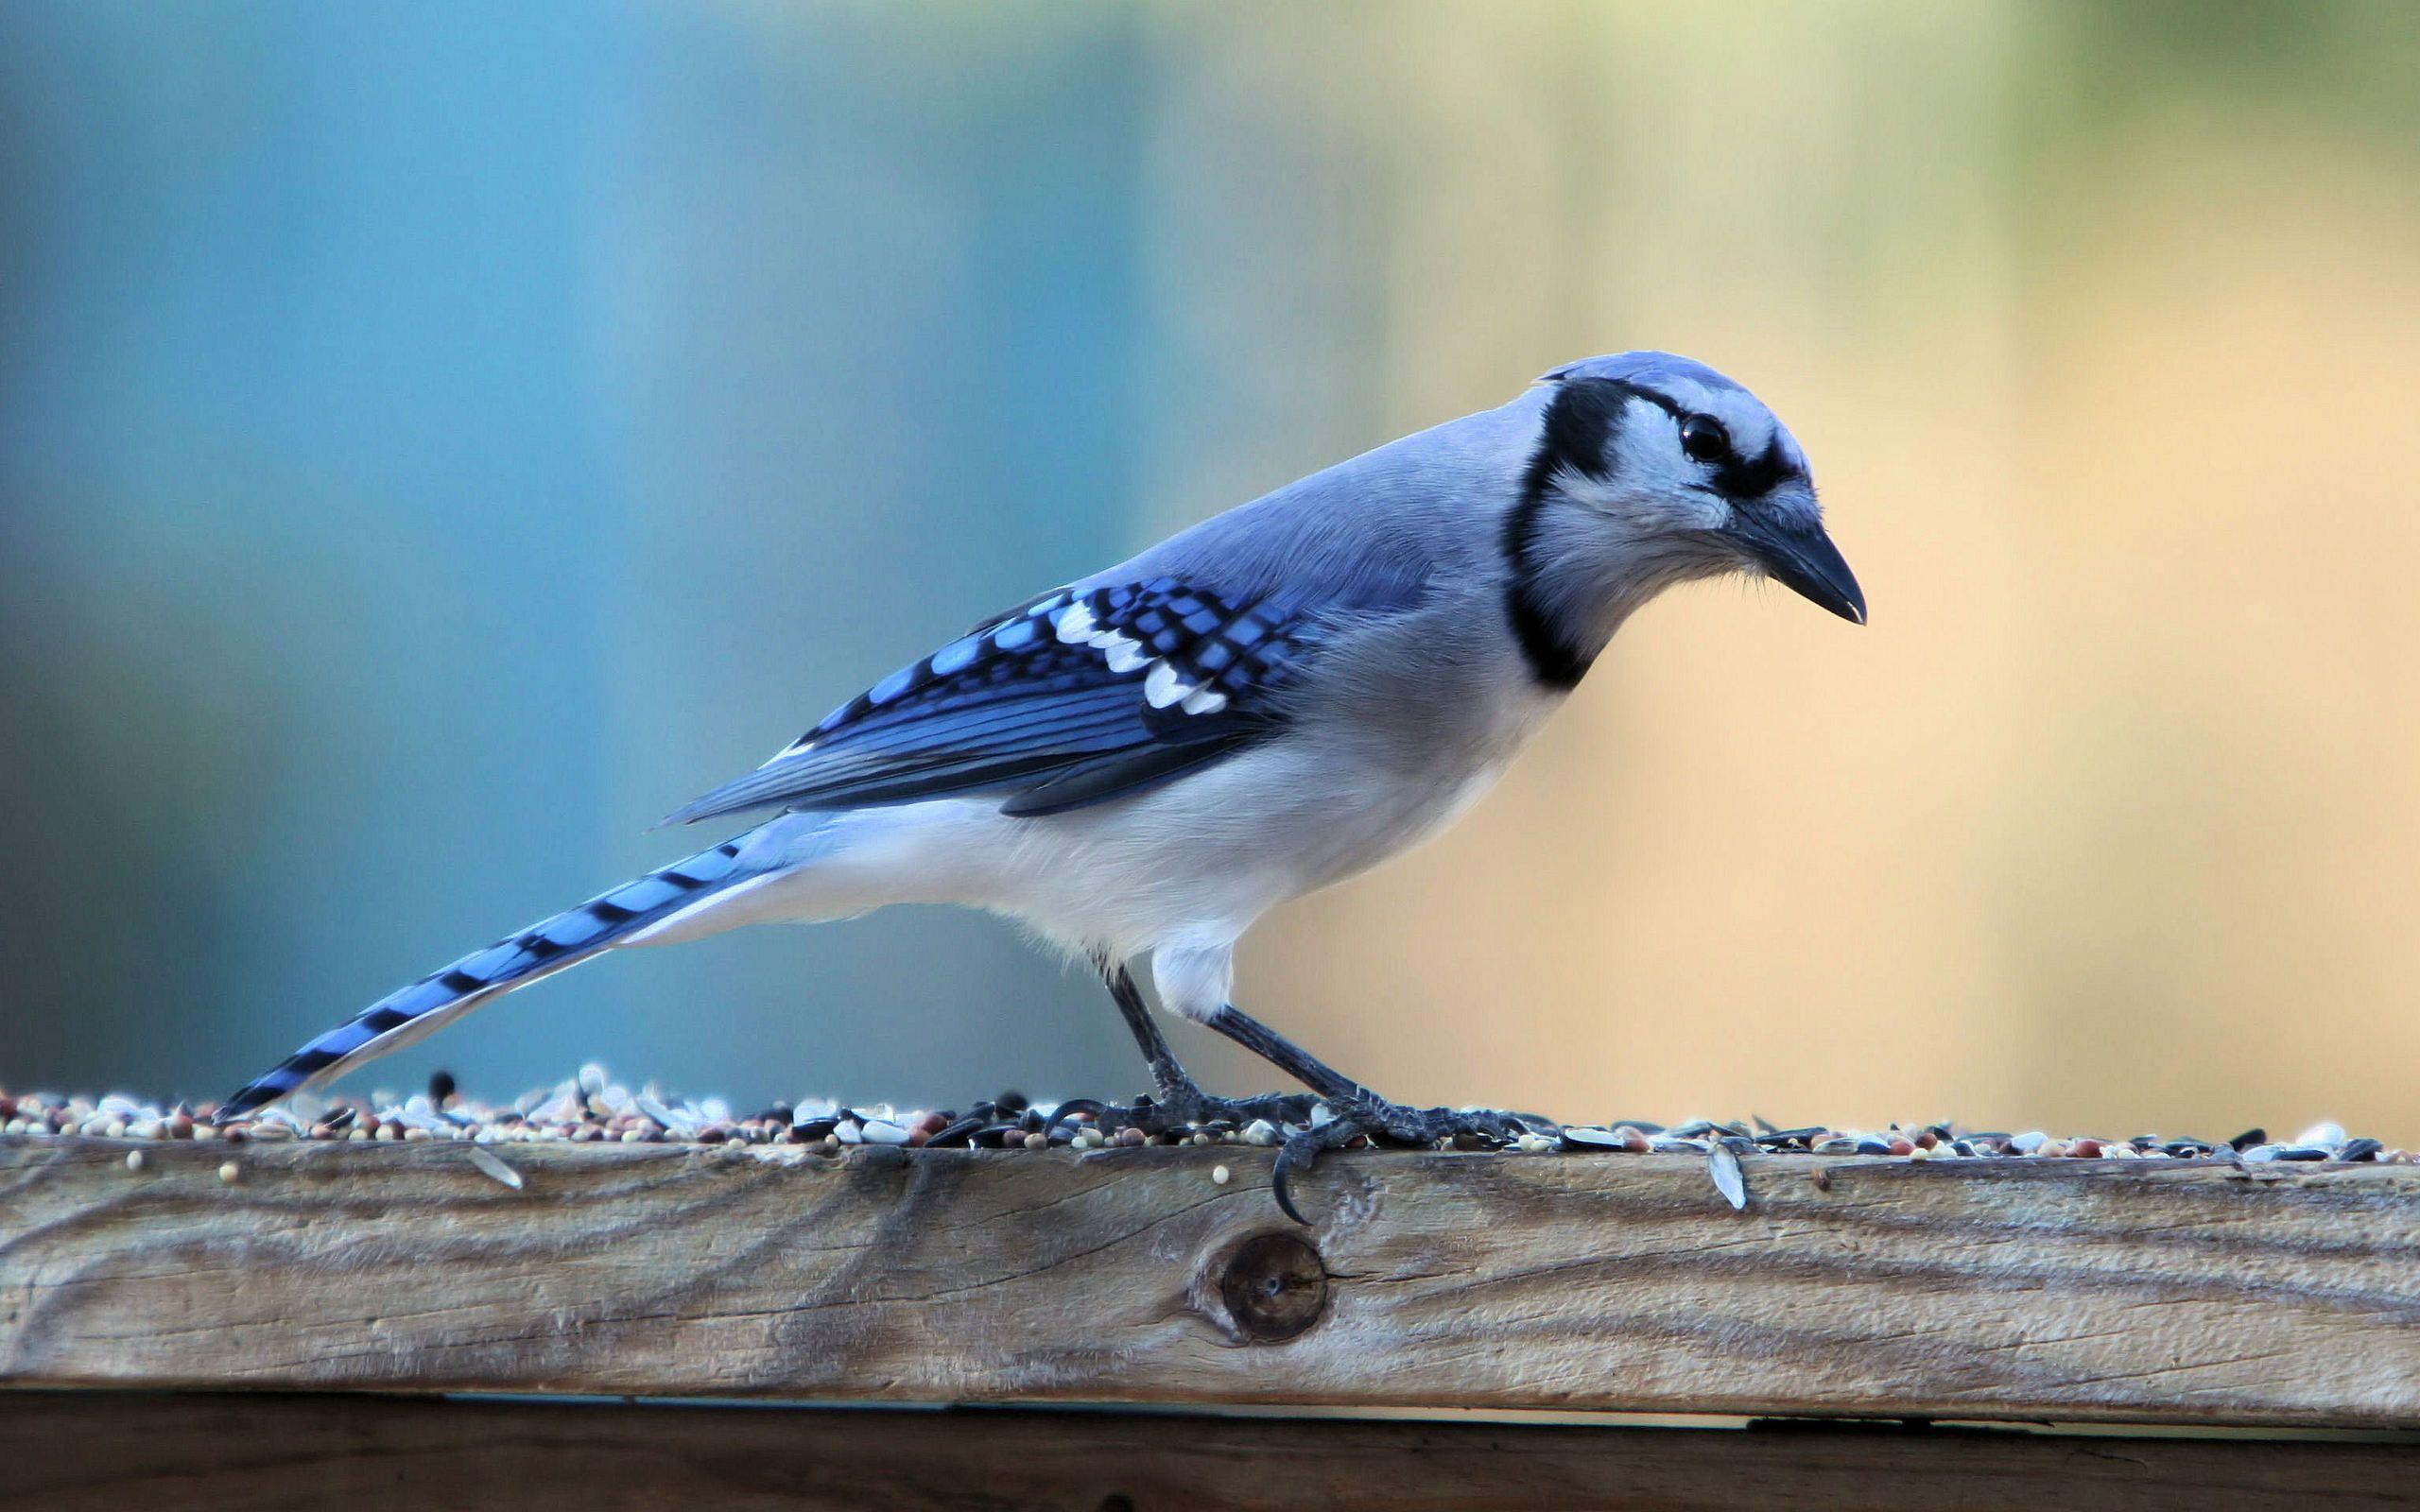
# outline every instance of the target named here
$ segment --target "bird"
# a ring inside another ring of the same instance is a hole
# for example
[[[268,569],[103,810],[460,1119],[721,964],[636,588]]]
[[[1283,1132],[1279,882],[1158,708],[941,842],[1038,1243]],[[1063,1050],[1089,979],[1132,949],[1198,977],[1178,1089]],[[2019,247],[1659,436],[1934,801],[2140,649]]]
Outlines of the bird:
[[[379,1000],[232,1094],[217,1116],[237,1118],[418,1040],[495,997],[614,949],[684,942],[752,922],[833,920],[900,902],[959,903],[1008,916],[1093,963],[1135,1040],[1153,1081],[1135,1116],[1166,1125],[1305,1108],[1303,1094],[1214,1097],[1173,1056],[1136,978],[1145,971],[1165,1011],[1223,1034],[1310,1090],[1317,1111],[1288,1120],[1271,1184],[1290,1217],[1289,1177],[1353,1139],[1424,1146],[1461,1137],[1497,1144],[1554,1125],[1535,1114],[1399,1105],[1334,1069],[1233,1003],[1236,944],[1263,914],[1415,847],[1462,815],[1570,696],[1625,621],[1668,587],[1728,574],[1772,579],[1849,622],[1866,623],[1864,593],[1826,531],[1806,453],[1771,409],[1738,383],[1690,358],[1639,350],[1556,367],[1505,404],[1395,440],[1199,523],[1115,566],[1044,593],[873,684],[756,768],[679,808],[667,826],[771,810],[757,826],[515,933]]]

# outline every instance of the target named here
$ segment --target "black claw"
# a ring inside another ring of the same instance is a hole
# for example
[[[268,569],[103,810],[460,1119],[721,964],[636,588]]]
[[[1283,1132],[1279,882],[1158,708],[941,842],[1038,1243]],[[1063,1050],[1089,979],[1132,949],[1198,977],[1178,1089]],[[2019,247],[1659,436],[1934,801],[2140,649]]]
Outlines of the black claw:
[[[1296,1172],[1311,1169],[1322,1151],[1336,1147],[1367,1131],[1358,1121],[1340,1117],[1289,1135],[1282,1144],[1272,1171],[1272,1194],[1280,1210],[1291,1220],[1308,1228],[1309,1222],[1291,1199],[1291,1178]]]
[[[1282,1212],[1299,1224],[1309,1225],[1292,1199],[1292,1177],[1314,1166],[1320,1153],[1344,1145],[1357,1137],[1367,1135],[1373,1142],[1412,1148],[1433,1145],[1441,1140],[1468,1135],[1500,1147],[1530,1132],[1560,1133],[1560,1126],[1536,1115],[1484,1109],[1414,1108],[1374,1098],[1328,1099],[1323,1104],[1334,1115],[1329,1121],[1290,1135],[1282,1145],[1272,1172],[1272,1194]]]
[[[1307,1165],[1316,1155],[1297,1159],[1297,1150],[1309,1135],[1298,1135],[1290,1138],[1281,1146],[1272,1170],[1272,1193],[1276,1205],[1288,1218],[1301,1226],[1309,1227],[1309,1222],[1295,1204],[1291,1195],[1290,1179],[1293,1170],[1298,1163]]]

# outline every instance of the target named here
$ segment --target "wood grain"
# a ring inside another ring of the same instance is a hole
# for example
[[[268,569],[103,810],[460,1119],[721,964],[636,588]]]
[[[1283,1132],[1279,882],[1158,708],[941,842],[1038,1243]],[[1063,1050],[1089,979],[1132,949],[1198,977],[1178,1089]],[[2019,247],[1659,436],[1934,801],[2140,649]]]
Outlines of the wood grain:
[[[1006,1506],[1038,1512],[1421,1512],[1530,1506],[1567,1512],[1737,1512],[1744,1507],[1820,1507],[1835,1512],[1985,1507],[1996,1512],[2329,1512],[2408,1506],[2420,1450],[2376,1443],[2225,1441],[1836,1427],[1787,1431],[1277,1419],[1065,1411],[874,1411],[443,1401],[405,1399],[29,1393],[0,1405],[0,1493],[25,1507],[232,1505],[256,1512],[320,1512],[354,1506],[657,1512],[698,1505],[722,1512],[994,1512]]]
[[[503,1146],[525,1189],[482,1175],[462,1144],[148,1144],[137,1172],[118,1141],[0,1142],[0,1383],[21,1385],[530,1391],[942,1401],[1286,1403],[2370,1426],[2420,1422],[2420,1169],[2078,1161],[1941,1163],[1750,1158],[1748,1211],[1733,1212],[1688,1157],[1371,1154],[1326,1160],[1302,1188],[1317,1227],[1294,1231],[1270,1206],[1266,1152],[1240,1148],[1022,1152]],[[1296,1231],[1315,1246],[1326,1283],[1294,1337],[1261,1343],[1236,1312],[1226,1260],[1257,1235]]]

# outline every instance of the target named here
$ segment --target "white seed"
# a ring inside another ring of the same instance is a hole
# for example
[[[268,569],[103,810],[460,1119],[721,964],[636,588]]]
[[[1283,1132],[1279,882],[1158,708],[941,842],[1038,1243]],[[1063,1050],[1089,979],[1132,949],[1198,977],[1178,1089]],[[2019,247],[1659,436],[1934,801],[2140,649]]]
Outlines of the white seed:
[[[1727,1144],[1718,1141],[1710,1145],[1708,1151],[1709,1175],[1720,1194],[1736,1210],[1744,1210],[1747,1202],[1743,1177],[1737,1157]]]
[[[218,1177],[222,1183],[233,1184],[239,1180],[241,1176],[241,1167],[235,1162],[231,1160],[221,1164],[218,1170]]]
[[[1211,1174],[1214,1185],[1226,1186],[1232,1179],[1232,1172],[1226,1164],[1220,1164],[1214,1168]]]
[[[128,1152],[125,1160],[126,1167],[131,1172],[139,1172],[143,1170],[146,1163],[144,1152],[137,1150]]]
[[[475,1146],[469,1154],[473,1164],[488,1177],[515,1191],[523,1190],[523,1179],[517,1171],[488,1150]]]

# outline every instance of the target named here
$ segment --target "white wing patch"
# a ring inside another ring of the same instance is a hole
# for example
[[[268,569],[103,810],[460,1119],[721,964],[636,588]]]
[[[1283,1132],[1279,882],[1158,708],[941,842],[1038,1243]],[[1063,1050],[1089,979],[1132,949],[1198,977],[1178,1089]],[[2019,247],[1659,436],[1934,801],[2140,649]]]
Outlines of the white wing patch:
[[[1102,651],[1111,671],[1121,675],[1145,670],[1144,696],[1153,710],[1178,706],[1187,714],[1204,715],[1220,712],[1228,703],[1225,693],[1186,682],[1168,661],[1149,657],[1141,643],[1114,628],[1100,627],[1090,608],[1080,600],[1061,611],[1054,620],[1056,636],[1063,644],[1090,645]]]
[[[1162,660],[1153,663],[1144,681],[1144,692],[1147,702],[1154,709],[1163,709],[1177,703],[1195,690],[1182,680],[1174,667]]]

